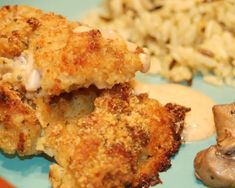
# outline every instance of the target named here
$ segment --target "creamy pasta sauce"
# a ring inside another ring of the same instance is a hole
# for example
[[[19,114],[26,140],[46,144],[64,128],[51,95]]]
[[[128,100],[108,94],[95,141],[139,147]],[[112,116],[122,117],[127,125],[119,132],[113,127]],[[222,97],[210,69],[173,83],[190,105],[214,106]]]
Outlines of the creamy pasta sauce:
[[[157,85],[142,83],[136,81],[133,83],[136,94],[147,92],[150,98],[156,99],[163,104],[170,103],[168,102],[175,103],[191,108],[191,110],[186,116],[185,123],[185,127],[182,134],[183,138],[186,142],[195,141],[205,139],[209,137],[214,133],[215,129],[212,111],[212,108],[215,103],[211,99],[205,95],[201,93],[186,86],[175,84],[169,84]]]

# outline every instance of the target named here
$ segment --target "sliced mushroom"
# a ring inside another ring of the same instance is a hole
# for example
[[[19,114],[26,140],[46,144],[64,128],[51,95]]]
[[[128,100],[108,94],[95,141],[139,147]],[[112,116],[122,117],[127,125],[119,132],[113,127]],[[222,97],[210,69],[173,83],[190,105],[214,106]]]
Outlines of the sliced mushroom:
[[[217,145],[215,145],[198,153],[194,161],[195,174],[197,178],[201,180],[210,187],[219,188],[229,188],[235,186],[235,103],[225,105],[217,105],[213,107],[214,118],[217,134]]]
[[[213,108],[214,119],[216,128],[217,136],[217,140],[220,140],[220,138],[223,138],[227,131],[228,132],[229,132],[235,136],[235,103],[231,103],[233,104],[217,105],[216,104]]]
[[[224,155],[218,152],[217,147],[218,146],[211,146],[211,147],[198,153],[194,161],[195,173],[196,177],[204,182],[207,186],[217,188],[229,188],[233,186],[235,186],[235,160],[228,158],[224,157]]]

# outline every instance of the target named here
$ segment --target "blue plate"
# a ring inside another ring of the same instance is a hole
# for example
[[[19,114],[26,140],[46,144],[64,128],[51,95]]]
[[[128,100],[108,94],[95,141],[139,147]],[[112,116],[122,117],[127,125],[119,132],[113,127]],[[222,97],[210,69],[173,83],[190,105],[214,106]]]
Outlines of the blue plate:
[[[19,188],[50,188],[48,177],[49,166],[51,162],[42,156],[36,156],[32,158],[21,159],[17,156],[7,156],[0,152],[0,175],[15,185]],[[194,176],[193,160],[197,152],[215,143],[215,136],[213,136],[206,140],[189,144],[182,145],[179,153],[172,159],[172,167],[166,172],[160,174],[163,184],[155,186],[161,188],[171,188],[175,187],[184,188],[201,188],[205,187],[202,183],[196,180]],[[9,4],[25,4],[34,6],[44,10],[56,12],[63,15],[72,20],[79,20],[79,17],[88,10],[99,4],[100,0],[88,0],[84,1],[80,0],[72,0],[60,1],[52,0],[48,1],[44,0],[38,1],[16,0],[1,0],[0,5],[1,6]],[[202,92],[210,97],[218,103],[227,103],[235,101],[235,89],[226,86],[218,87],[204,83],[200,77],[194,79],[192,87]],[[166,81],[158,77],[138,74],[137,77],[140,81],[151,83],[165,83]]]

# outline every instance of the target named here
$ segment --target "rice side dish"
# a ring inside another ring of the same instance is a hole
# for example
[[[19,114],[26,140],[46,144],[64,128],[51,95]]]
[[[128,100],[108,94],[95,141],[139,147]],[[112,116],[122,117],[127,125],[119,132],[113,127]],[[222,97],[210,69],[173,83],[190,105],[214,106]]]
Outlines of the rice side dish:
[[[151,54],[151,67],[148,74],[159,74],[164,77],[175,82],[187,81],[191,81],[194,75],[199,74],[203,75],[203,79],[208,82],[213,84],[220,85],[226,84],[235,87],[235,0],[106,0],[102,6],[88,13],[81,21],[102,28],[111,29],[117,31],[122,37],[143,47],[148,48]]]

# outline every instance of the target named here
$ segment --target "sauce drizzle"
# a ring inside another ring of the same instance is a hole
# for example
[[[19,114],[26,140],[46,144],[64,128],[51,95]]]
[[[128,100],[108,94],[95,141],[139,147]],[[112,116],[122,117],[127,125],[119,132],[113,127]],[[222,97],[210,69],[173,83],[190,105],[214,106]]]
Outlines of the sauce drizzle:
[[[192,109],[186,116],[185,121],[185,127],[182,134],[183,139],[187,142],[202,140],[207,138],[211,136],[215,131],[214,121],[213,117],[212,108],[215,104],[214,101],[207,96],[189,87],[176,84],[164,84],[160,85],[148,84],[135,81],[133,84],[136,94],[143,93],[148,93],[150,98],[156,99],[164,105],[167,103],[176,103]]]

